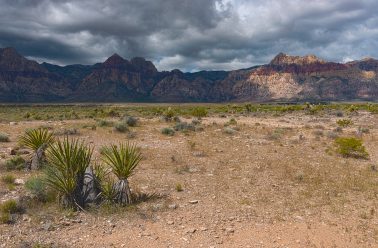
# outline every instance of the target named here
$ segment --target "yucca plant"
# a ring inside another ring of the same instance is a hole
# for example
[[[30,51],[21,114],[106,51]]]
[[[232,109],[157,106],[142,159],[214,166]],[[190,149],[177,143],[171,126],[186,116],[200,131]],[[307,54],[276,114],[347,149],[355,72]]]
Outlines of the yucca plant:
[[[100,196],[102,200],[104,200],[105,203],[113,203],[117,198],[117,192],[115,186],[115,182],[111,179],[107,179],[109,180],[102,181],[101,186],[101,191]]]
[[[53,134],[46,129],[40,128],[36,129],[32,129],[26,130],[24,134],[19,138],[19,144],[33,150],[33,152],[31,160],[28,164],[29,164],[29,169],[39,169],[41,166],[45,161],[45,151],[48,146],[54,142]]]
[[[109,147],[104,147],[102,150],[102,159],[105,164],[109,166],[114,174],[118,178],[118,182],[115,183],[114,188],[116,192],[116,200],[119,204],[124,205],[131,204],[133,200],[130,189],[128,179],[132,174],[134,170],[138,165],[142,157],[140,152],[136,145],[128,143],[123,144],[119,144],[119,146],[113,145]]]
[[[85,205],[85,194],[83,190],[85,173],[91,162],[92,150],[89,146],[77,140],[65,138],[63,141],[58,140],[55,144],[51,145],[46,152],[47,164],[45,171],[46,175],[46,184],[59,193],[61,202],[64,207],[77,208],[83,208]]]

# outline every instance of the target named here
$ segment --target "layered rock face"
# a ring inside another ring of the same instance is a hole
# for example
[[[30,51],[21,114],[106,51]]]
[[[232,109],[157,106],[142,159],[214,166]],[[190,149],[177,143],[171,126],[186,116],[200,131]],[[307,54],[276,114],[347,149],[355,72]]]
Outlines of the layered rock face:
[[[277,100],[351,100],[358,99],[371,100],[377,98],[378,82],[376,60],[368,61],[357,61],[352,63],[344,64],[323,61],[312,55],[303,57],[289,56],[284,54],[280,54],[272,60],[270,64],[262,66],[249,72],[249,77],[241,82],[235,84],[233,88],[233,95],[234,99],[243,100],[258,100],[262,101]]]
[[[270,101],[325,100],[376,100],[378,96],[378,61],[370,58],[359,61],[355,61],[344,64],[324,61],[313,55],[308,55],[303,57],[291,56],[281,53],[274,58],[269,64],[235,71],[204,71],[193,73],[184,73],[178,70],[167,72],[159,72],[151,62],[141,58],[134,58],[129,61],[116,54],[108,58],[105,62],[92,65],[71,65],[63,67],[45,63],[41,64],[24,58],[11,48],[0,49],[0,102],[51,102],[55,101],[118,102],[143,101],[148,102],[213,102],[236,101]]]
[[[28,60],[17,53],[16,49],[10,48],[0,49],[0,102],[18,102],[51,101],[55,101],[62,100],[70,94],[72,93],[66,80],[62,77],[56,74],[50,72],[36,62]]]

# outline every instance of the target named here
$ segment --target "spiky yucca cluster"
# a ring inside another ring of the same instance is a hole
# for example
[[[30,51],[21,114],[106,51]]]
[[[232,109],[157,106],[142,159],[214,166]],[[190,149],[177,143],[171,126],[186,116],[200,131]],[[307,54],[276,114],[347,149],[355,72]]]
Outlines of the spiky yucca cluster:
[[[49,145],[53,143],[54,142],[54,138],[52,133],[47,130],[47,129],[40,128],[38,129],[32,129],[26,130],[24,135],[22,135],[19,139],[19,144],[31,149],[36,152],[39,148],[45,145]]]
[[[70,140],[66,138],[62,141],[58,140],[55,144],[51,145],[47,151],[47,160],[48,164],[45,171],[46,175],[46,181],[49,186],[59,192],[62,204],[66,207],[84,207],[85,203],[84,195],[82,191],[85,172],[89,166],[91,161],[92,151],[87,145],[77,140]]]

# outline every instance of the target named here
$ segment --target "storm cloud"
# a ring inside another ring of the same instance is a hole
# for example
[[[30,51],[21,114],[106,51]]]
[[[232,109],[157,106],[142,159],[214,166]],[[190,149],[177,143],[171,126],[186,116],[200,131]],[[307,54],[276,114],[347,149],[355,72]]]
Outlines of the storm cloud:
[[[0,47],[14,47],[22,54],[39,62],[46,61],[63,65],[74,63],[92,64],[103,61],[113,53],[117,53],[126,58],[138,56],[152,60],[160,70],[170,70],[177,68],[185,71],[231,69],[244,68],[269,62],[277,53],[284,52],[289,54],[302,55],[311,53],[332,61],[345,61],[378,56],[378,0],[315,0],[311,1],[297,0],[75,0],[0,0]]]

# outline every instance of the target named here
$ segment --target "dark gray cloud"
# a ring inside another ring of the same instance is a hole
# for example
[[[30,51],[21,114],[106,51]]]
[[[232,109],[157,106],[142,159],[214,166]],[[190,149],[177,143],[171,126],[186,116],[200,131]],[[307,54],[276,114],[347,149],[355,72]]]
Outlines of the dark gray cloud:
[[[0,47],[13,46],[24,55],[39,61],[48,61],[60,64],[81,63],[89,64],[102,61],[115,52],[127,58],[142,56],[154,61],[160,70],[169,70],[175,68],[186,70],[217,69],[235,69],[268,62],[276,53],[283,52],[299,55],[312,53],[329,60],[342,61],[357,59],[367,56],[378,57],[378,0],[317,0],[311,1],[293,0],[132,0],[0,0]]]

